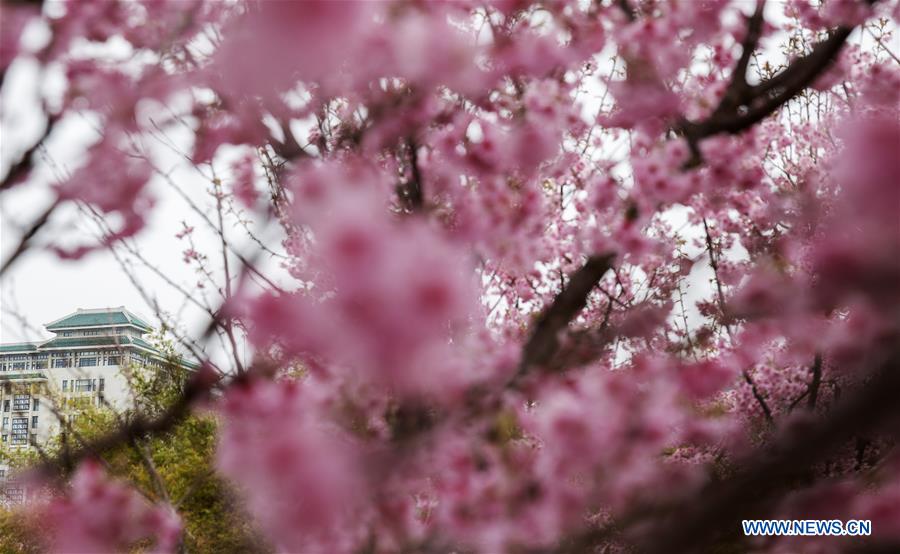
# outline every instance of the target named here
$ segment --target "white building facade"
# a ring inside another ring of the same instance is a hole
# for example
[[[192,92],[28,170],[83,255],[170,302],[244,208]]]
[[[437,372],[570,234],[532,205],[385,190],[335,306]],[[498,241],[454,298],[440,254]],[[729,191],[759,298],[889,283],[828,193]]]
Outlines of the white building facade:
[[[123,307],[96,309],[80,309],[45,326],[55,337],[37,342],[0,344],[0,448],[13,450],[38,448],[60,432],[63,425],[61,418],[70,421],[77,416],[78,411],[88,406],[106,406],[120,412],[133,406],[132,390],[129,384],[129,372],[125,368],[164,366],[170,362],[143,337],[153,330],[144,320]],[[10,468],[0,459],[0,492],[5,492],[6,501],[16,501],[21,491],[8,480]]]

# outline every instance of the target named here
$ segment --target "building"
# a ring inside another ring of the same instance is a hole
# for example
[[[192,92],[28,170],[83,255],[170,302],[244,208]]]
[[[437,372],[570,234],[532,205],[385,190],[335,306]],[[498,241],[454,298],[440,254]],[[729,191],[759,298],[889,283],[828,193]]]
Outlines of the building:
[[[106,406],[120,412],[132,406],[129,372],[123,368],[160,367],[170,362],[143,337],[153,330],[144,320],[123,307],[98,309],[81,309],[44,326],[54,336],[46,341],[0,344],[0,445],[0,449],[36,449],[59,433],[64,423],[61,418],[71,421],[86,406]],[[8,500],[14,501],[22,492],[7,481],[9,468],[0,459],[0,481],[4,481]]]

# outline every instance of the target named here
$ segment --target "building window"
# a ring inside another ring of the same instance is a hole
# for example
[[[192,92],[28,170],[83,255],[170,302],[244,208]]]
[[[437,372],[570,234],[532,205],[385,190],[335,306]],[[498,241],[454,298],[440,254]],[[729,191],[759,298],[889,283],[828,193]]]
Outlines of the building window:
[[[47,367],[47,362],[45,361],[35,361],[34,364],[34,369],[46,369]]]
[[[31,403],[31,395],[23,395],[15,395],[13,401],[13,411],[26,411],[30,409]]]
[[[100,378],[99,381],[99,391],[101,391],[101,392],[105,390],[105,380],[104,378]]]
[[[99,335],[99,330],[88,330],[84,331],[84,336],[90,336]]]
[[[9,412],[10,410],[10,401],[8,400],[4,400],[3,407],[3,411],[5,412]]]
[[[39,400],[36,396],[33,400],[32,410],[34,411],[38,411],[40,407]]]
[[[33,428],[37,428],[38,424],[38,416],[32,416],[31,427]]]
[[[92,383],[91,379],[78,379],[74,381],[73,388],[74,392],[90,392],[92,389]]]
[[[68,390],[68,380],[63,380],[62,383],[62,388],[63,392],[67,392]]]
[[[12,417],[11,436],[11,444],[16,445],[25,445],[28,440],[28,419],[25,417]]]
[[[80,358],[78,361],[78,367],[88,367],[97,366],[97,357],[90,357],[88,358]]]
[[[70,366],[70,362],[68,357],[58,357],[54,359],[53,368],[64,368]]]
[[[7,487],[3,493],[3,495],[8,502],[13,504],[20,503],[24,501],[24,487],[13,486],[11,487]]]
[[[71,331],[63,331],[62,334],[63,337],[69,337],[73,336],[74,333]]]
[[[2,434],[2,441],[0,441],[1,442],[6,443],[8,439],[8,435],[6,434]]]
[[[117,355],[113,356],[109,356],[107,359],[107,364],[110,365],[119,365],[120,363],[120,357]]]
[[[8,427],[9,423],[9,417],[3,417],[2,420],[2,429],[4,429],[4,430]]]

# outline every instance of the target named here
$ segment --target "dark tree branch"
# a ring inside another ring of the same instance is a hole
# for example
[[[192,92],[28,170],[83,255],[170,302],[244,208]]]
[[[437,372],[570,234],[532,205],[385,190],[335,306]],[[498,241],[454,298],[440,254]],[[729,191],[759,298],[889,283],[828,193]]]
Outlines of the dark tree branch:
[[[734,70],[731,82],[720,104],[708,118],[698,122],[683,120],[674,129],[686,138],[693,154],[685,166],[693,167],[703,162],[698,145],[703,139],[719,134],[738,134],[750,128],[774,112],[810,85],[829,68],[843,47],[854,28],[841,26],[830,32],[828,38],[815,45],[810,53],[795,60],[779,74],[754,86],[749,86],[746,81],[746,70],[759,39],[764,21],[762,17],[762,1],[748,21],[748,30],[743,43],[744,50]]]
[[[7,174],[0,183],[0,191],[11,188],[28,177],[34,166],[35,156],[52,132],[58,119],[57,115],[50,115],[43,134],[22,156],[15,164],[13,164]]]
[[[637,15],[634,9],[629,0],[617,0],[618,5],[625,15],[629,22],[633,22],[637,19]]]
[[[808,408],[811,410],[815,408],[821,383],[822,367],[822,358],[820,354],[815,355],[814,363],[811,368],[812,375],[813,377],[808,388],[809,393],[808,402]]]
[[[18,244],[0,268],[0,275],[3,275],[22,254],[28,250],[30,241],[33,237],[47,222],[49,218],[59,205],[58,199],[51,204],[44,211],[32,224],[23,235]]]
[[[732,73],[731,80],[719,105],[710,118],[721,117],[733,110],[746,101],[746,96],[750,88],[746,76],[750,61],[757,47],[761,34],[764,21],[763,16],[766,0],[758,0],[754,13],[747,20],[747,30],[742,45],[742,53]]]
[[[840,404],[820,424],[804,429],[788,428],[768,447],[735,466],[743,469],[728,479],[711,485],[695,496],[675,506],[669,511],[670,516],[647,531],[648,542],[639,550],[650,554],[666,552],[691,552],[714,540],[719,533],[734,533],[738,528],[739,520],[751,514],[760,513],[778,500],[779,495],[790,482],[807,472],[811,466],[857,435],[875,432],[886,426],[900,414],[896,399],[900,389],[900,351],[895,353],[877,369],[872,378],[857,394]]]
[[[759,391],[755,383],[749,374],[748,370],[744,369],[742,375],[746,383],[750,386],[752,394],[762,409],[766,420],[771,425],[775,424],[772,412],[764,398]]]
[[[858,435],[868,435],[896,424],[900,411],[896,398],[900,391],[900,351],[896,351],[878,366],[868,383],[853,396],[837,404],[824,420],[803,428],[787,428],[766,447],[761,447],[735,463],[738,471],[730,477],[713,483],[691,494],[665,502],[640,506],[622,515],[606,526],[587,529],[564,540],[553,550],[554,554],[571,554],[595,551],[597,546],[614,537],[632,537],[635,552],[650,554],[703,552],[705,547],[723,536],[739,534],[739,520],[767,517],[785,490],[809,473],[809,468]]]
[[[615,256],[612,254],[592,255],[583,266],[570,276],[568,283],[556,297],[553,302],[539,317],[524,347],[518,370],[513,380],[515,382],[527,373],[532,367],[545,365],[552,359],[559,349],[559,334],[578,313],[585,307],[589,294],[611,267]]]
[[[407,212],[417,212],[421,210],[424,204],[423,185],[423,177],[418,162],[418,145],[413,137],[409,137],[404,144],[408,152],[411,175],[410,179],[398,187],[398,195]]]
[[[278,123],[285,140],[280,140],[270,134],[269,143],[276,154],[286,161],[290,161],[298,158],[311,157],[309,153],[297,142],[289,125],[286,121],[280,120]]]

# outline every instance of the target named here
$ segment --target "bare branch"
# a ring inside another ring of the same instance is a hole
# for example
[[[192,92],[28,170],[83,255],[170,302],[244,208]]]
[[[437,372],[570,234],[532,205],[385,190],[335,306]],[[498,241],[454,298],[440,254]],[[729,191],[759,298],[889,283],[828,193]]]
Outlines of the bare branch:
[[[57,115],[49,115],[44,133],[38,139],[22,156],[10,169],[7,174],[0,183],[0,191],[11,188],[28,177],[34,166],[35,156],[52,132],[58,119]]]
[[[3,275],[22,254],[27,251],[30,246],[30,241],[34,236],[47,222],[49,218],[59,205],[59,200],[57,199],[46,208],[42,214],[38,216],[22,237],[19,243],[4,263],[0,267],[0,275]]]

